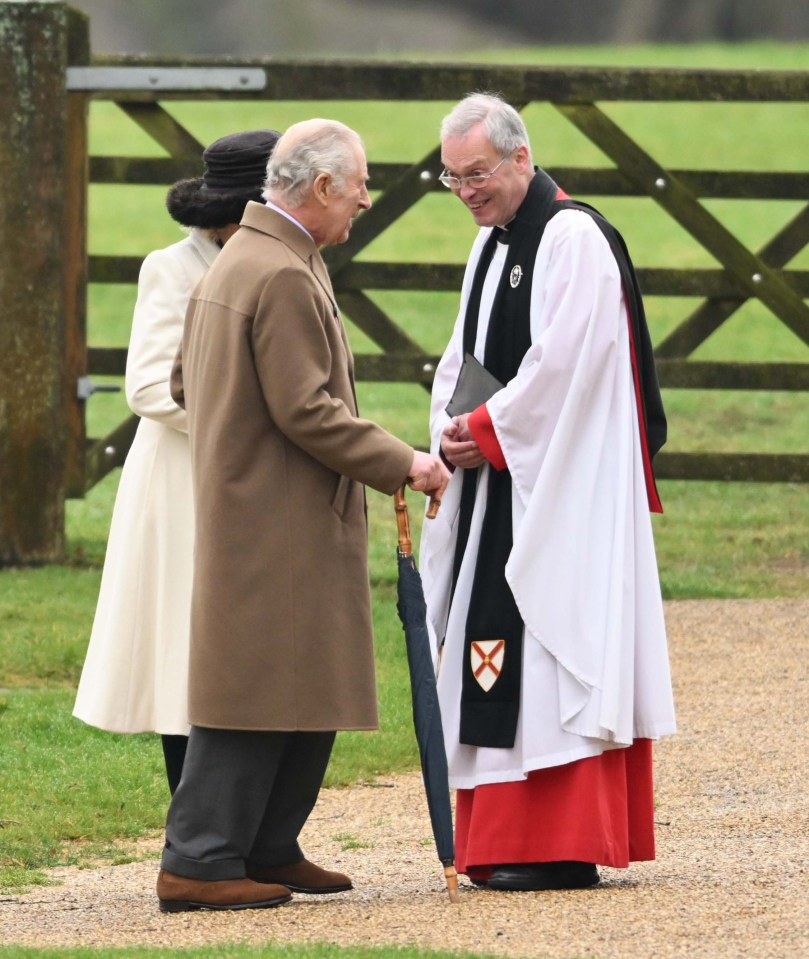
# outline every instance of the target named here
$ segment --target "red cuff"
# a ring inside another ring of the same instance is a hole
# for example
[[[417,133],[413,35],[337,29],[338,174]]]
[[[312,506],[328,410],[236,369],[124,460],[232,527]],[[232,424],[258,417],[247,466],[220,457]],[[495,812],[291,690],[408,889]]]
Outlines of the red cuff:
[[[487,407],[484,403],[476,409],[469,415],[467,423],[470,433],[488,462],[497,470],[504,470],[507,466],[506,461],[495,432]]]

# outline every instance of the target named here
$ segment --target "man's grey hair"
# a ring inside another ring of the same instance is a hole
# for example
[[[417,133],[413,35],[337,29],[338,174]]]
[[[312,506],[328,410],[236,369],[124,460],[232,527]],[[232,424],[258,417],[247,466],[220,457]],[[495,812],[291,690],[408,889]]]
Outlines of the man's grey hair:
[[[479,92],[469,94],[455,106],[451,112],[442,120],[440,135],[442,143],[445,139],[465,136],[476,125],[482,122],[484,130],[488,139],[501,156],[507,156],[523,145],[527,146],[530,155],[530,143],[525,125],[519,113],[497,94]]]
[[[285,146],[283,136],[268,162],[262,197],[266,200],[279,200],[294,208],[302,203],[318,175],[322,173],[330,174],[338,191],[343,190],[347,176],[355,173],[357,168],[356,146],[363,148],[363,141],[355,131],[338,121],[325,121],[311,132],[294,139],[291,144]]]

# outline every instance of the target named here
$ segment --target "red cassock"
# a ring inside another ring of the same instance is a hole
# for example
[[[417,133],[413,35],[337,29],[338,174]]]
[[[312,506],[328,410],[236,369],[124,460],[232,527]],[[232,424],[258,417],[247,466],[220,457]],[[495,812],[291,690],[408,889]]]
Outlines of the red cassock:
[[[573,860],[623,868],[633,861],[655,859],[652,754],[652,741],[639,738],[630,747],[608,750],[601,754],[564,765],[532,771],[526,780],[489,784],[456,791],[456,868],[474,879],[488,880],[493,864]]]

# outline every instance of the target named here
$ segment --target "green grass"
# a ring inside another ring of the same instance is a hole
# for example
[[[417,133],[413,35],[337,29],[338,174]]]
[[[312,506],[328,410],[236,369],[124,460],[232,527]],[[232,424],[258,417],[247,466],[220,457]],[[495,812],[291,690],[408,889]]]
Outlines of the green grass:
[[[123,853],[118,844],[120,839],[134,840],[160,828],[164,821],[168,792],[160,765],[160,743],[155,735],[113,736],[83,725],[71,717],[74,694],[72,688],[39,688],[19,689],[0,698],[2,733],[0,740],[0,762],[4,771],[3,802],[3,862],[24,870],[59,864],[74,864],[96,856],[116,858]]]
[[[159,743],[154,736],[115,736],[88,728],[71,717],[73,698],[91,626],[118,472],[68,507],[68,555],[64,565],[0,570],[0,882],[10,890],[42,880],[45,867],[135,856],[134,840],[161,830],[167,801]],[[806,487],[783,484],[661,483],[665,514],[654,519],[662,586],[666,598],[806,597],[809,560],[809,498]],[[809,125],[805,105],[709,104],[609,104],[604,108],[661,161],[676,167],[803,170]],[[381,721],[380,732],[340,734],[326,784],[338,786],[416,767],[402,634],[395,608],[395,522],[391,499],[369,494],[371,568]],[[670,450],[806,453],[809,433],[809,397],[781,392],[755,393],[666,391],[671,426]],[[310,115],[335,116],[359,128],[372,160],[417,159],[432,149],[447,103],[396,104],[393,123],[390,104],[173,103],[166,105],[205,143],[235,129],[286,124]],[[809,61],[808,45],[749,44],[736,46],[533,50],[482,53],[468,59],[495,62],[804,69]],[[177,240],[180,231],[163,210],[165,188],[92,186],[90,202],[90,252],[139,255]],[[447,194],[428,195],[364,253],[364,258],[463,263],[474,232],[470,216]],[[713,265],[704,253],[646,199],[590,198],[620,226],[639,266]],[[761,307],[750,303],[695,353],[698,359],[808,361],[807,348]],[[443,350],[457,310],[457,293],[376,292],[371,295],[431,354]],[[362,410],[416,446],[427,442],[428,393],[413,385],[362,383],[358,390]],[[525,110],[537,160],[546,165],[604,164],[604,158],[550,106],[537,104]],[[760,246],[801,208],[799,202],[707,201],[710,209],[748,245]],[[132,286],[92,286],[88,297],[91,345],[127,345],[135,292]],[[95,153],[158,155],[160,150],[112,104],[95,103],[91,115],[91,145]],[[87,404],[90,435],[104,435],[127,414],[122,395],[96,394]],[[660,340],[697,302],[650,297],[647,306],[654,340]],[[342,951],[322,946],[310,952],[284,947],[285,956],[342,956]],[[245,946],[215,954],[274,957],[272,948],[258,952]],[[416,543],[421,522],[419,496],[409,496]],[[152,956],[158,950],[92,951],[92,955]],[[349,327],[355,352],[375,349],[355,328]],[[388,950],[367,955],[426,957],[426,952]],[[791,266],[809,270],[809,251],[803,250]],[[91,955],[87,949],[58,952],[60,957]],[[0,950],[9,959],[32,952]],[[188,950],[188,956],[208,956],[209,950]]]

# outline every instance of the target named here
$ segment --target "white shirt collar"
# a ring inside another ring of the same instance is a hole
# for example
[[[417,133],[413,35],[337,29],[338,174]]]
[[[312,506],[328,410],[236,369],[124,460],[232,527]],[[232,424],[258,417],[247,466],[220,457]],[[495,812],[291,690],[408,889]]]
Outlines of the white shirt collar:
[[[314,242],[314,239],[307,229],[295,218],[288,212],[269,200],[264,200],[267,206],[288,219],[297,226],[311,238]]]

